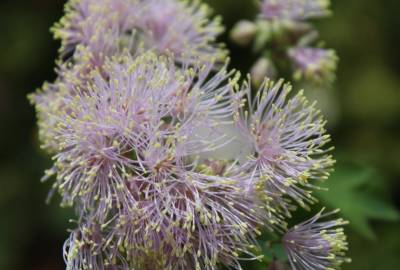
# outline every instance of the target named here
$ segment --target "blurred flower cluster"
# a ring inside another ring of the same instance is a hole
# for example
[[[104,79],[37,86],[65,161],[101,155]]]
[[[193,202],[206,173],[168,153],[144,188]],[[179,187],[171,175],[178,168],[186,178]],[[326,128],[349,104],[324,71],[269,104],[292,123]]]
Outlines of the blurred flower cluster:
[[[64,246],[64,255],[68,270],[95,269],[101,270],[214,269],[223,266],[233,269],[241,269],[241,260],[263,259],[256,237],[267,231],[279,235],[293,269],[338,269],[347,259],[344,253],[348,248],[341,226],[347,223],[342,220],[324,220],[333,213],[319,213],[312,219],[290,229],[287,225],[293,212],[298,206],[307,209],[316,201],[312,192],[319,189],[318,182],[327,179],[334,163],[328,145],[330,138],[325,129],[326,122],[314,103],[307,100],[302,92],[294,92],[290,84],[263,79],[259,88],[253,90],[250,79],[240,82],[240,73],[228,70],[227,50],[215,40],[223,30],[219,18],[210,19],[210,8],[198,1],[161,0],[71,0],[66,5],[65,15],[53,29],[55,37],[61,40],[60,58],[56,61],[58,78],[29,96],[37,111],[41,147],[53,157],[54,166],[46,172],[43,180],[55,178],[52,193],[58,191],[62,198],[62,206],[75,207],[77,215],[76,226]],[[263,1],[260,24],[279,33],[285,29],[296,34],[309,32],[309,26],[301,22],[305,19],[328,14],[326,1]],[[298,73],[305,76],[318,75],[320,80],[328,80],[327,69],[335,57],[331,51],[298,46],[287,51],[288,57],[297,63]],[[219,153],[236,148],[235,153],[221,158]]]
[[[308,21],[312,19],[322,18],[330,15],[329,8],[330,4],[329,0],[263,0],[260,4],[260,13],[255,22],[244,20],[238,22],[231,33],[231,39],[239,45],[246,46],[253,42],[253,50],[261,56],[252,67],[251,74],[255,85],[260,85],[265,77],[275,78],[279,75],[287,72],[291,70],[293,77],[296,81],[303,81],[314,84],[321,85],[326,85],[330,83],[334,80],[337,63],[338,59],[334,50],[324,48],[322,43],[318,41],[319,33]]]

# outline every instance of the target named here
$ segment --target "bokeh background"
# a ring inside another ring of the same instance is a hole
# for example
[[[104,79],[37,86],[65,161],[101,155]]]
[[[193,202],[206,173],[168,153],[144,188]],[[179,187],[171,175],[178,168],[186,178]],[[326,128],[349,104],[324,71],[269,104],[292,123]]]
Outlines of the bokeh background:
[[[309,95],[318,99],[323,110],[328,117],[335,147],[335,156],[338,161],[336,173],[330,179],[331,192],[320,196],[321,201],[331,208],[340,207],[344,217],[352,221],[347,230],[351,247],[349,254],[354,262],[343,269],[351,270],[400,269],[400,227],[398,211],[400,204],[400,3],[396,0],[333,0],[334,16],[316,22],[322,38],[331,47],[336,49],[341,59],[336,83],[333,88],[320,91],[310,90]],[[47,206],[45,200],[51,183],[40,183],[42,171],[50,166],[50,159],[38,147],[35,114],[26,97],[46,80],[52,81],[55,77],[54,62],[59,44],[52,39],[49,28],[62,15],[64,2],[60,0],[0,0],[0,210],[0,270],[30,269],[35,270],[63,270],[62,245],[68,234],[67,229],[74,226],[68,222],[73,216],[72,210],[59,208],[57,197]],[[257,12],[252,0],[208,0],[217,13],[223,16],[225,24],[229,30],[237,20],[244,18],[253,19]],[[232,66],[246,73],[257,58],[249,49],[240,48],[231,43],[227,34],[221,38],[231,50]],[[267,269],[261,265],[252,265],[253,269]],[[311,213],[303,213],[304,218]]]

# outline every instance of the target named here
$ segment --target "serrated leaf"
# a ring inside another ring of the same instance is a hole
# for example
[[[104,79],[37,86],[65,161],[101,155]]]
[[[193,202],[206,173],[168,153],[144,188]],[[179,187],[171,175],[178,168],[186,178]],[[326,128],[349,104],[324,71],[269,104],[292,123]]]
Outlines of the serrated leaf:
[[[376,237],[369,223],[371,219],[394,221],[399,220],[400,216],[396,209],[377,195],[367,190],[368,183],[374,175],[373,170],[366,168],[361,168],[339,167],[329,180],[322,186],[328,188],[329,192],[317,192],[317,197],[326,205],[333,208],[337,208],[341,209],[341,213],[344,218],[350,221],[350,226],[359,233],[371,240]]]
[[[368,206],[367,211],[370,217],[372,218],[389,221],[398,221],[400,218],[399,212],[391,205],[383,201],[379,200],[372,200],[371,197],[368,202]]]

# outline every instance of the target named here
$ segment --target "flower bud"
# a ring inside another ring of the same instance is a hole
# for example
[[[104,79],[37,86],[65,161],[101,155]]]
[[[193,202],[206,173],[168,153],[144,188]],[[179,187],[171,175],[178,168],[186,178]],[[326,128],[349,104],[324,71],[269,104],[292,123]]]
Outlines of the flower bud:
[[[245,46],[249,44],[252,40],[254,36],[257,31],[257,29],[256,25],[252,22],[246,20],[242,20],[237,23],[231,32],[230,36],[232,40],[236,43],[241,46]]]
[[[262,58],[258,59],[251,69],[251,73],[250,71],[252,82],[255,86],[259,86],[263,82],[266,77],[273,79],[276,75],[276,70],[274,64],[267,58]]]
[[[304,47],[300,47],[296,48],[293,48],[288,51],[288,56],[292,61],[295,69],[294,74],[294,79],[299,80],[303,79],[319,83],[325,82],[330,83],[334,80],[334,76],[337,65],[338,59],[334,50],[330,50],[318,48]]]

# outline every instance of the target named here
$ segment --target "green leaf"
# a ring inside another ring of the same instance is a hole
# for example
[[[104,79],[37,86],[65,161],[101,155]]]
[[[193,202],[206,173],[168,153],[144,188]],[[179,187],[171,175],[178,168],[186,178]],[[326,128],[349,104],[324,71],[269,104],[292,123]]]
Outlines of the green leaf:
[[[254,47],[254,51],[258,52],[259,51],[263,49],[270,40],[272,36],[271,27],[270,23],[269,22],[260,20],[260,21],[257,22],[258,33],[257,34],[255,37]]]
[[[267,240],[258,239],[260,250],[256,254],[264,255],[263,256],[262,260],[242,261],[241,264],[243,269],[262,270],[267,269],[267,266],[277,260],[280,262],[284,263],[288,261],[288,259],[284,248],[280,242],[276,242],[275,236],[269,233],[265,233],[263,238],[271,238]]]
[[[272,247],[273,253],[275,258],[282,262],[286,262],[288,259],[288,258],[284,249],[283,245],[279,243],[280,244],[276,243],[272,245]]]
[[[369,223],[371,219],[390,221],[395,221],[399,220],[400,216],[396,209],[382,198],[373,192],[369,191],[367,188],[371,179],[376,176],[373,170],[365,168],[349,167],[339,167],[332,177],[322,186],[329,189],[328,193],[324,191],[317,192],[317,196],[321,202],[330,207],[341,209],[341,213],[344,218],[350,221],[350,226],[365,237],[370,239],[374,239],[375,235]]]

